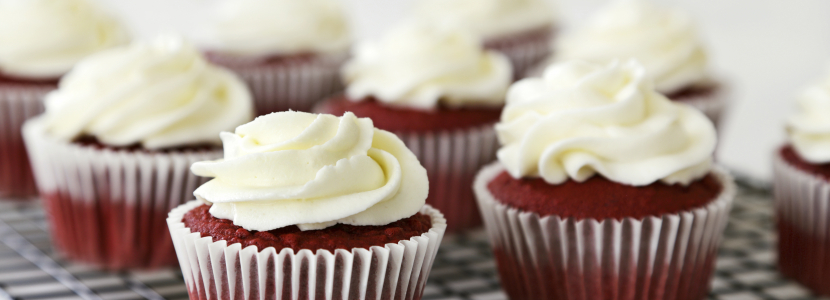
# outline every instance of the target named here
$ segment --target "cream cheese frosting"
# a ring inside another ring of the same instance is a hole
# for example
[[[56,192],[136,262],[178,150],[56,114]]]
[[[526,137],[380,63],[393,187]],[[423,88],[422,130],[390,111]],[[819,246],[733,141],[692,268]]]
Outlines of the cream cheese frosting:
[[[210,43],[210,47],[233,54],[255,57],[304,53],[336,53],[348,51],[351,40],[346,17],[338,2],[333,0],[231,0],[222,2],[213,25]]]
[[[644,65],[654,80],[657,90],[663,93],[670,93],[686,87],[704,84],[710,81],[707,74],[707,55],[690,16],[681,11],[658,6],[649,0],[618,0],[613,2],[591,18],[585,26],[565,36],[558,41],[555,52],[556,59],[560,61],[578,59],[601,63],[607,63],[617,59],[636,59]]]
[[[224,159],[195,163],[190,170],[198,176],[215,177],[193,193],[198,199],[213,204],[209,211],[214,217],[232,220],[234,224],[249,230],[266,231],[296,224],[301,230],[322,229],[339,223],[353,225],[385,225],[411,216],[418,212],[425,203],[428,192],[428,182],[426,171],[412,152],[392,133],[374,128],[371,119],[357,117],[349,111],[341,117],[330,115],[287,111],[261,116],[249,123],[238,127],[234,133],[222,132],[221,136],[224,146]]]
[[[542,78],[528,78],[515,83],[508,92],[507,103],[496,129],[502,147],[498,152],[498,159],[514,178],[539,177],[552,184],[562,183],[569,178],[579,182],[586,180],[597,173],[615,182],[637,186],[648,185],[658,180],[670,184],[687,184],[709,173],[716,142],[715,127],[701,112],[684,104],[672,102],[654,90],[643,66],[633,60],[625,63],[615,62],[605,65],[576,61],[564,62],[547,67]]]
[[[553,8],[543,0],[420,0],[416,6],[416,17],[427,22],[448,26],[462,28],[484,39],[496,38],[535,29],[552,26],[554,21]]]
[[[59,82],[59,89],[47,95],[45,116],[48,132],[56,138],[68,141],[85,134],[94,136],[102,143],[114,146],[125,146],[139,143],[147,149],[158,149],[206,143],[220,143],[218,133],[248,122],[253,118],[253,105],[250,93],[242,80],[229,71],[209,64],[196,48],[181,39],[173,37],[161,37],[147,42],[136,42],[131,45],[103,51],[90,56],[82,61]]]
[[[56,79],[68,72],[76,63],[86,56],[101,50],[124,44],[128,41],[128,34],[124,26],[87,0],[0,0],[0,74],[27,79]]]
[[[809,87],[803,91],[797,100],[797,111],[788,120],[787,127],[790,141],[799,155],[806,161],[817,164],[830,163],[830,75],[820,82]]]
[[[461,30],[440,28],[422,24],[410,23],[393,30],[380,41],[362,44],[357,47],[355,55],[343,68],[343,78],[348,83],[347,94],[351,100],[361,100],[371,96],[387,104],[427,110],[436,108],[440,103],[450,107],[475,106],[503,106],[506,91],[512,79],[512,69],[509,61],[505,56],[497,52],[484,50],[479,40],[472,35]]]

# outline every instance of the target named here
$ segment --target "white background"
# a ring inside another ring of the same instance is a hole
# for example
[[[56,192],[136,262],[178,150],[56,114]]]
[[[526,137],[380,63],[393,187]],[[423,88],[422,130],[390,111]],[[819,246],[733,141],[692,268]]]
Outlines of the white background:
[[[653,0],[685,9],[696,16],[702,35],[708,44],[713,70],[728,80],[734,102],[723,129],[718,158],[721,162],[737,172],[765,181],[770,177],[770,158],[777,146],[785,140],[783,126],[785,118],[792,110],[794,96],[799,89],[830,72],[830,0]],[[124,19],[139,39],[160,33],[176,32],[195,38],[201,35],[215,0],[99,0]],[[360,39],[377,37],[391,24],[406,16],[414,0],[343,0],[352,20],[355,36]],[[608,0],[559,0],[555,3],[560,19],[561,27],[565,29],[577,25],[588,15]]]

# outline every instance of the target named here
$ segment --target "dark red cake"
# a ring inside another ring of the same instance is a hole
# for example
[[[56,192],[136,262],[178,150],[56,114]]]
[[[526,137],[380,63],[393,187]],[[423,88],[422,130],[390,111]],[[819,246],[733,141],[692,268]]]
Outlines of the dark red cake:
[[[206,143],[202,144],[198,144],[151,150],[145,148],[139,143],[123,146],[115,146],[107,145],[99,141],[96,137],[89,135],[83,135],[73,140],[73,143],[97,149],[107,149],[119,151],[138,152],[138,151],[150,153],[164,153],[187,152],[208,151],[221,149],[221,146]]]
[[[315,59],[317,55],[310,53],[302,53],[290,55],[277,55],[254,59],[225,54],[214,52],[205,52],[205,57],[212,62],[221,65],[231,67],[252,67],[275,66],[281,66],[297,64],[307,63]]]
[[[811,163],[803,159],[795,150],[792,145],[786,145],[779,150],[779,153],[786,162],[800,170],[819,177],[827,181],[830,181],[830,163],[816,164]]]
[[[261,250],[271,246],[277,249],[291,248],[296,252],[303,249],[308,249],[314,251],[321,249],[332,251],[336,249],[369,248],[373,246],[383,246],[388,243],[396,243],[402,240],[407,240],[415,236],[419,236],[433,228],[429,216],[419,213],[407,218],[382,226],[356,226],[339,224],[320,230],[301,231],[296,225],[268,231],[249,231],[235,224],[230,220],[216,218],[209,213],[209,205],[201,205],[186,213],[183,219],[183,223],[194,232],[198,232],[204,237],[211,236],[215,241],[224,240],[230,244],[241,243],[242,247],[255,246]]]
[[[526,179],[514,179],[505,170],[488,184],[488,188],[494,197],[504,204],[524,211],[537,213],[541,216],[557,215],[562,218],[589,219],[621,219],[629,217],[639,219],[649,216],[656,216],[690,210],[704,206],[715,200],[722,190],[720,182],[711,174],[693,182],[688,187],[679,184],[669,185],[660,182],[656,182],[646,186],[638,187],[613,182],[599,175],[594,176],[584,182],[577,182],[570,179],[561,184],[552,185],[540,178]]]
[[[718,92],[719,87],[716,85],[700,85],[696,86],[689,86],[667,94],[665,96],[671,100],[680,102],[710,97]]]
[[[341,116],[346,112],[352,112],[358,117],[367,117],[372,119],[375,127],[386,130],[396,132],[404,131],[427,132],[446,130],[463,129],[494,123],[500,119],[501,107],[495,108],[486,107],[478,108],[466,108],[452,109],[444,107],[439,107],[434,110],[421,110],[390,106],[372,98],[359,101],[352,101],[342,94],[327,100],[318,107],[319,112]]]

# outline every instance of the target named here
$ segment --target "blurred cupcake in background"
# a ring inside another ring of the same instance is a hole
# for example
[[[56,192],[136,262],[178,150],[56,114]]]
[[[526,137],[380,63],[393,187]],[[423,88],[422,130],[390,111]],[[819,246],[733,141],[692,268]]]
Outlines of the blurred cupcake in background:
[[[178,38],[161,37],[149,42],[139,42],[94,54],[83,60],[69,73],[61,79],[59,89],[47,95],[45,113],[26,122],[23,132],[39,189],[49,217],[53,241],[59,252],[71,259],[89,263],[108,269],[150,268],[175,264],[176,258],[165,222],[168,211],[191,199],[193,190],[204,181],[188,173],[191,163],[223,157],[218,133],[249,121],[253,118],[253,105],[250,94],[242,80],[230,71],[209,64],[196,48]]]
[[[503,287],[511,299],[623,299],[627,298],[658,299],[704,299],[708,292],[718,248],[736,190],[731,177],[724,169],[711,165],[716,142],[715,127],[702,113],[688,106],[674,103],[654,90],[643,66],[634,61],[604,65],[575,61],[551,65],[541,78],[528,78],[513,84],[507,96],[507,104],[496,128],[502,146],[498,151],[498,162],[483,168],[476,179],[474,187],[492,245]]]
[[[210,30],[207,45],[209,59],[238,73],[249,86],[255,101],[257,115],[287,110],[309,111],[317,101],[343,89],[339,77],[339,69],[348,56],[351,39],[346,17],[338,1],[332,0],[226,0],[219,5],[216,18]]]
[[[564,35],[557,42],[553,58],[557,61],[578,59],[602,63],[607,63],[617,59],[637,59],[645,66],[658,91],[674,101],[678,101],[692,105],[702,111],[717,125],[727,103],[725,86],[710,74],[708,67],[708,61],[704,45],[698,34],[691,16],[681,11],[660,6],[648,0],[616,0],[596,13],[584,26]],[[544,66],[540,66],[537,75]]]
[[[98,51],[126,43],[128,39],[127,31],[120,23],[87,0],[30,0],[26,1],[0,1],[0,197],[21,197],[32,196],[37,193],[20,131],[24,121],[44,111],[42,101],[45,94],[57,88],[58,79],[69,71],[83,57]]]
[[[483,40],[486,48],[504,53],[510,60],[513,66],[515,77],[520,78],[528,69],[545,59],[551,52],[551,41],[555,33],[555,22],[554,11],[547,1],[539,0],[419,0],[416,6],[416,16],[419,20],[440,26],[450,26],[468,30]]]
[[[350,111],[358,116],[372,118],[376,127],[396,133],[416,155],[427,170],[430,180],[430,194],[427,202],[447,215],[449,230],[458,230],[479,226],[481,222],[478,214],[471,213],[476,207],[470,186],[477,170],[484,164],[495,159],[496,140],[492,126],[497,121],[503,105],[506,90],[511,81],[511,64],[503,54],[494,51],[484,50],[476,37],[460,30],[411,23],[394,29],[381,40],[362,44],[356,48],[355,57],[344,66],[343,76],[347,86],[347,93],[326,100],[316,108],[317,112],[341,115]]]
[[[191,167],[194,174],[214,178],[193,192],[197,199],[172,210],[168,222],[191,299],[392,299],[420,299],[446,226],[445,220],[439,211],[424,204],[429,188],[426,172],[415,156],[395,134],[374,128],[371,120],[348,113],[341,117],[289,111],[261,116],[231,132],[221,133],[225,151],[224,159],[197,163]]]
[[[774,160],[774,192],[779,234],[779,269],[785,275],[794,279],[808,287],[816,294],[830,297],[830,233],[827,229],[830,221],[830,75],[826,78],[803,91],[797,101],[798,107],[797,111],[788,121],[789,143],[781,148],[776,154]]]

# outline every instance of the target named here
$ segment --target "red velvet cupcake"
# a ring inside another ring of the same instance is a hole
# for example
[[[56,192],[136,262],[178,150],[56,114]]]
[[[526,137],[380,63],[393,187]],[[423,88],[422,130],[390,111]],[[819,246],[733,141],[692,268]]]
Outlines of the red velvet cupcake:
[[[37,191],[21,134],[21,127],[24,121],[43,112],[43,98],[49,92],[57,88],[57,79],[70,70],[77,61],[89,54],[126,42],[127,36],[124,28],[92,4],[84,0],[44,0],[40,1],[7,1],[0,4],[0,198],[21,200],[36,195]]]
[[[717,125],[727,105],[728,92],[726,84],[717,80],[708,69],[709,65],[704,43],[699,36],[691,16],[682,11],[662,7],[650,0],[616,0],[596,13],[583,27],[563,36],[557,42],[554,57],[538,67],[539,71],[553,60],[561,61],[577,59],[600,63],[607,63],[617,59],[636,59],[643,64],[654,81],[656,90],[672,100],[691,105],[700,110]]]
[[[827,229],[830,216],[830,117],[830,78],[807,89],[798,100],[799,111],[788,120],[788,128],[790,143],[779,150],[774,157],[774,190],[779,237],[778,247],[779,253],[779,268],[782,274],[792,278],[811,289],[817,295],[830,296],[830,236]]]
[[[281,1],[264,0],[225,1],[219,8],[209,43],[208,59],[228,68],[239,74],[251,89],[255,102],[257,115],[288,110],[309,111],[317,101],[342,90],[339,74],[339,69],[347,58],[351,41],[346,18],[338,2],[333,0]]]
[[[512,64],[515,78],[521,78],[529,69],[542,61],[551,54],[552,43],[555,33],[554,27],[555,23],[554,12],[547,1],[540,0],[420,0],[416,8],[416,17],[425,22],[463,29],[474,34],[483,40],[485,48],[501,52],[506,55]]]
[[[222,150],[216,135],[221,131],[251,120],[253,108],[250,95],[243,82],[231,72],[208,64],[195,48],[176,38],[161,38],[149,43],[138,43],[97,53],[85,59],[61,80],[60,88],[46,97],[46,114],[27,121],[23,128],[24,137],[50,222],[53,241],[58,251],[69,259],[89,263],[105,269],[152,268],[176,264],[176,256],[165,226],[166,214],[173,208],[187,201],[195,188],[204,181],[188,172],[189,165],[198,161],[221,158]]]
[[[427,170],[430,177],[430,193],[427,203],[439,209],[446,215],[450,232],[481,226],[480,216],[468,213],[476,209],[474,197],[470,187],[478,169],[495,158],[496,140],[492,126],[497,120],[504,102],[504,94],[511,80],[509,61],[501,54],[483,49],[475,37],[460,31],[440,29],[423,25],[409,24],[395,29],[380,41],[361,45],[354,59],[346,64],[342,73],[348,85],[346,94],[327,99],[316,108],[317,112],[341,115],[345,112],[352,112],[358,116],[372,118],[376,127],[396,133],[416,155]]]
[[[424,204],[429,188],[426,172],[412,152],[393,134],[373,127],[372,120],[347,113],[342,117],[295,112],[279,112],[260,117],[236,129],[235,133],[222,132],[225,154],[224,160],[195,163],[191,169],[196,174],[215,178],[193,192],[198,199],[174,209],[169,215],[168,222],[191,299],[228,299],[273,298],[312,299],[420,299],[430,270],[447,224],[440,212]]]
[[[502,147],[498,152],[499,161],[482,169],[475,181],[474,188],[493,247],[503,288],[512,299],[703,299],[707,294],[719,243],[736,190],[731,178],[723,169],[711,166],[716,137],[713,125],[703,114],[693,108],[674,104],[653,89],[643,67],[635,61],[598,65],[581,62],[565,62],[551,66],[542,78],[530,78],[515,83],[508,92],[507,105],[496,128]]]

